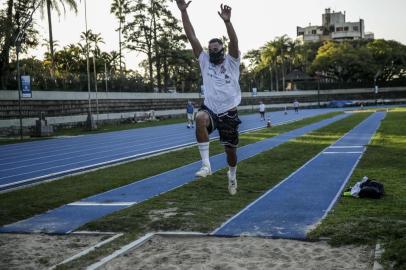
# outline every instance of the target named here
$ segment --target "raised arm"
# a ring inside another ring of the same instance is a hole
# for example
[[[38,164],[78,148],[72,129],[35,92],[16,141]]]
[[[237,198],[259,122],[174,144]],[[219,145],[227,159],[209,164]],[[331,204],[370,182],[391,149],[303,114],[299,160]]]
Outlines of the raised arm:
[[[220,9],[221,7],[221,12],[218,12],[219,15],[223,20],[226,26],[227,31],[230,42],[229,43],[229,53],[232,57],[237,58],[239,57],[239,53],[238,40],[236,33],[230,20],[231,18],[231,7],[221,4]]]
[[[178,7],[181,12],[182,19],[183,25],[186,35],[188,39],[191,44],[195,57],[199,57],[203,49],[200,43],[195,34],[195,32],[188,15],[187,10],[188,7],[191,2],[185,3],[185,0],[176,0]]]

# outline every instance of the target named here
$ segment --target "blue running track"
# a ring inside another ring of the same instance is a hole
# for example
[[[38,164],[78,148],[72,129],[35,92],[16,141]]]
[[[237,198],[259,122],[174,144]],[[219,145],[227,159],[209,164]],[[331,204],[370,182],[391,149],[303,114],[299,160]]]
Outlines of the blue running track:
[[[43,233],[62,234],[69,233],[84,224],[119,210],[123,209],[179,187],[195,180],[194,173],[202,166],[200,161],[170,171],[135,182],[131,184],[66,205],[37,216],[0,228],[0,232],[31,233],[41,232]],[[238,149],[238,156],[240,161],[249,158],[279,145],[289,140],[325,126],[348,116],[350,114],[340,114],[340,115],[285,133],[275,137],[242,147]],[[227,167],[225,155],[221,154],[210,157],[213,171],[214,172]]]
[[[366,146],[379,126],[381,120],[385,117],[385,113],[375,113],[365,120],[334,144],[327,148],[279,184],[252,203],[211,234],[219,236],[239,236],[244,235],[296,239],[306,239],[306,232],[315,226],[328,213],[335,203],[365,150]]]
[[[191,145],[195,143],[195,134],[193,129],[187,129],[185,124],[174,124],[149,128],[135,129],[123,131],[104,133],[69,138],[55,139],[0,146],[0,191],[9,189],[61,176],[138,158],[156,153]],[[291,112],[286,116],[281,112],[269,113],[274,124],[297,120],[337,110],[338,109],[315,109],[313,110],[303,110],[298,114]],[[248,115],[240,117],[243,122],[240,128],[241,132],[264,127],[265,123],[259,120],[259,115]],[[216,131],[211,137],[212,139],[218,136]]]

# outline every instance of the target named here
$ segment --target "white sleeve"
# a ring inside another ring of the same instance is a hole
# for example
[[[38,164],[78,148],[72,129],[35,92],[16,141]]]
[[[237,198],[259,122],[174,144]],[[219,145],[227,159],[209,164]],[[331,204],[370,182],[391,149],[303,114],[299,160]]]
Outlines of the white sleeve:
[[[199,64],[202,72],[208,64],[209,62],[209,56],[206,52],[202,50],[201,54],[199,56],[198,61],[199,59]]]
[[[239,74],[240,62],[241,58],[240,60],[240,54],[239,52],[239,57],[237,58],[235,58],[228,54],[226,56],[228,59],[229,64],[233,71],[233,73]]]

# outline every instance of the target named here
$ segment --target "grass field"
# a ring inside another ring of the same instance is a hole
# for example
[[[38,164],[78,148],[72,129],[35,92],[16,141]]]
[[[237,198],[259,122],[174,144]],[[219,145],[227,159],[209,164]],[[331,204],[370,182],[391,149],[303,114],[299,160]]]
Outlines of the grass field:
[[[59,269],[70,269],[89,264],[99,258],[111,253],[120,246],[136,239],[148,232],[157,231],[189,231],[210,232],[273,186],[278,183],[316,154],[342,136],[369,115],[369,113],[359,113],[316,131],[293,140],[238,164],[239,192],[234,196],[228,195],[225,169],[207,178],[192,183],[86,225],[80,229],[125,232],[124,237],[69,264],[59,267]],[[309,235],[314,240],[321,236],[330,238],[333,245],[357,244],[375,245],[377,238],[383,243],[386,251],[383,256],[384,262],[395,261],[397,269],[403,269],[405,256],[406,191],[401,181],[405,179],[406,121],[406,110],[396,110],[388,114],[351,179],[350,185],[367,175],[385,183],[386,196],[379,201],[362,199],[342,198],[334,209],[317,229]],[[0,195],[0,224],[4,225],[89,196],[199,160],[199,156],[195,147],[170,153],[56,181]],[[315,122],[333,115],[329,114],[308,119],[290,124],[241,135],[241,145],[252,143]],[[214,141],[211,145],[211,154],[222,153],[222,147]]]

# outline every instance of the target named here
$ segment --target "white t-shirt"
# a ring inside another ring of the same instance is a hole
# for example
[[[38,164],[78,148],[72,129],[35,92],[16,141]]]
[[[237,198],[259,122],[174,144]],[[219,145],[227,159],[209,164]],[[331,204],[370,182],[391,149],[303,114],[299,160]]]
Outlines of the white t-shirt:
[[[239,83],[240,69],[239,71],[240,63],[240,58],[234,58],[227,54],[222,64],[216,65],[212,64],[209,60],[209,55],[203,50],[199,57],[199,62],[203,79],[204,89],[204,105],[217,114],[225,112],[239,105],[241,101],[241,92]]]
[[[259,111],[261,112],[265,112],[265,103],[264,105],[263,103],[259,105]]]
[[[295,108],[299,107],[299,102],[297,101],[296,100],[293,104]]]

